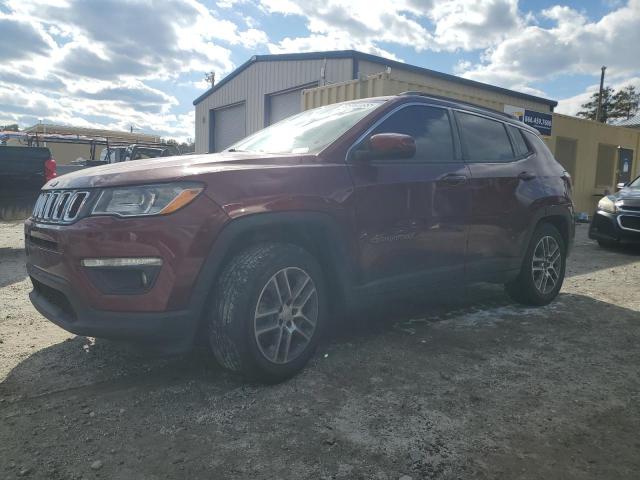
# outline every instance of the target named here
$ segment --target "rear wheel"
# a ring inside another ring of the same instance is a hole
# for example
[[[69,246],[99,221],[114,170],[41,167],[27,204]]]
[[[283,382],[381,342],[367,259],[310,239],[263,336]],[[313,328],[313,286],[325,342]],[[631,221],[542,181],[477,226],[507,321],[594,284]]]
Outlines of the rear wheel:
[[[254,246],[234,257],[222,273],[215,294],[215,304],[209,324],[209,336],[212,349],[217,359],[224,367],[261,381],[276,382],[288,378],[301,370],[314,353],[325,322],[325,292],[321,270],[315,259],[303,249],[295,245],[273,243]]]
[[[540,306],[548,304],[558,295],[564,279],[566,264],[566,250],[564,241],[558,230],[551,224],[544,223],[537,227],[533,235],[525,256],[521,270],[517,278],[506,285],[506,291],[516,301],[527,305]]]

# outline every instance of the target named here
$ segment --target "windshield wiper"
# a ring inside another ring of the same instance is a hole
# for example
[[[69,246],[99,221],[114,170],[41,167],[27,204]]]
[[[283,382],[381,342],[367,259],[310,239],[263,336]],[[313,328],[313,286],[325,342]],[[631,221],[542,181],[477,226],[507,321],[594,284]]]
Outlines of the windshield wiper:
[[[233,148],[229,149],[228,148],[227,152],[237,153],[238,152],[247,152],[249,151],[237,149]]]

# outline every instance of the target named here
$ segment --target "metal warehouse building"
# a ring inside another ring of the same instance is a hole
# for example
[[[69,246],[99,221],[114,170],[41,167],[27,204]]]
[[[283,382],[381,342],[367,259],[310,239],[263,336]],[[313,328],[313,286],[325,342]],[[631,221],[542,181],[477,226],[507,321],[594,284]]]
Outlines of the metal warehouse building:
[[[310,53],[254,56],[194,101],[196,111],[195,120],[196,153],[202,153],[219,151],[245,136],[302,110],[302,90],[361,78],[385,71],[393,72],[394,78],[416,84],[429,84],[439,89],[442,95],[458,97],[462,96],[470,102],[494,108],[502,111],[505,105],[513,105],[537,112],[550,113],[557,104],[555,101],[517,92],[356,51],[350,50]]]

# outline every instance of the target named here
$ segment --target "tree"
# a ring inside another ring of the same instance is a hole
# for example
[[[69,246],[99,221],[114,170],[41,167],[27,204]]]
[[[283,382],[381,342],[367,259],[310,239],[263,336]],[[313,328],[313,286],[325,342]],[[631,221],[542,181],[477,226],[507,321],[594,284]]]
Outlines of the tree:
[[[595,92],[592,94],[589,101],[581,105],[582,110],[577,113],[578,117],[586,118],[591,120],[600,121],[604,123],[608,121],[612,107],[612,101],[614,94],[614,90],[610,87],[605,87],[603,90],[600,118],[596,119],[599,92]]]
[[[0,131],[10,131],[17,132],[19,131],[19,127],[18,124],[7,124],[9,125],[1,126],[0,127]]]
[[[617,91],[613,96],[610,114],[610,118],[624,120],[628,119],[635,115],[639,111],[640,97],[640,93],[637,93],[634,86],[628,86]]]

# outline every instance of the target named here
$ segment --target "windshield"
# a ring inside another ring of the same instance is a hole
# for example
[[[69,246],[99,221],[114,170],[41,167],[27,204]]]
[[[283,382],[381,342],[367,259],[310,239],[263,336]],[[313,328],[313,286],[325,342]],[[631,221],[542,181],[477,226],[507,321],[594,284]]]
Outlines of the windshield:
[[[627,186],[631,188],[636,188],[640,189],[640,177],[638,177],[632,182]]]
[[[326,106],[306,111],[283,120],[248,137],[238,142],[227,149],[229,151],[241,151],[267,153],[296,153],[300,154],[317,153],[335,140],[368,114],[381,105],[385,100],[368,100]]]

